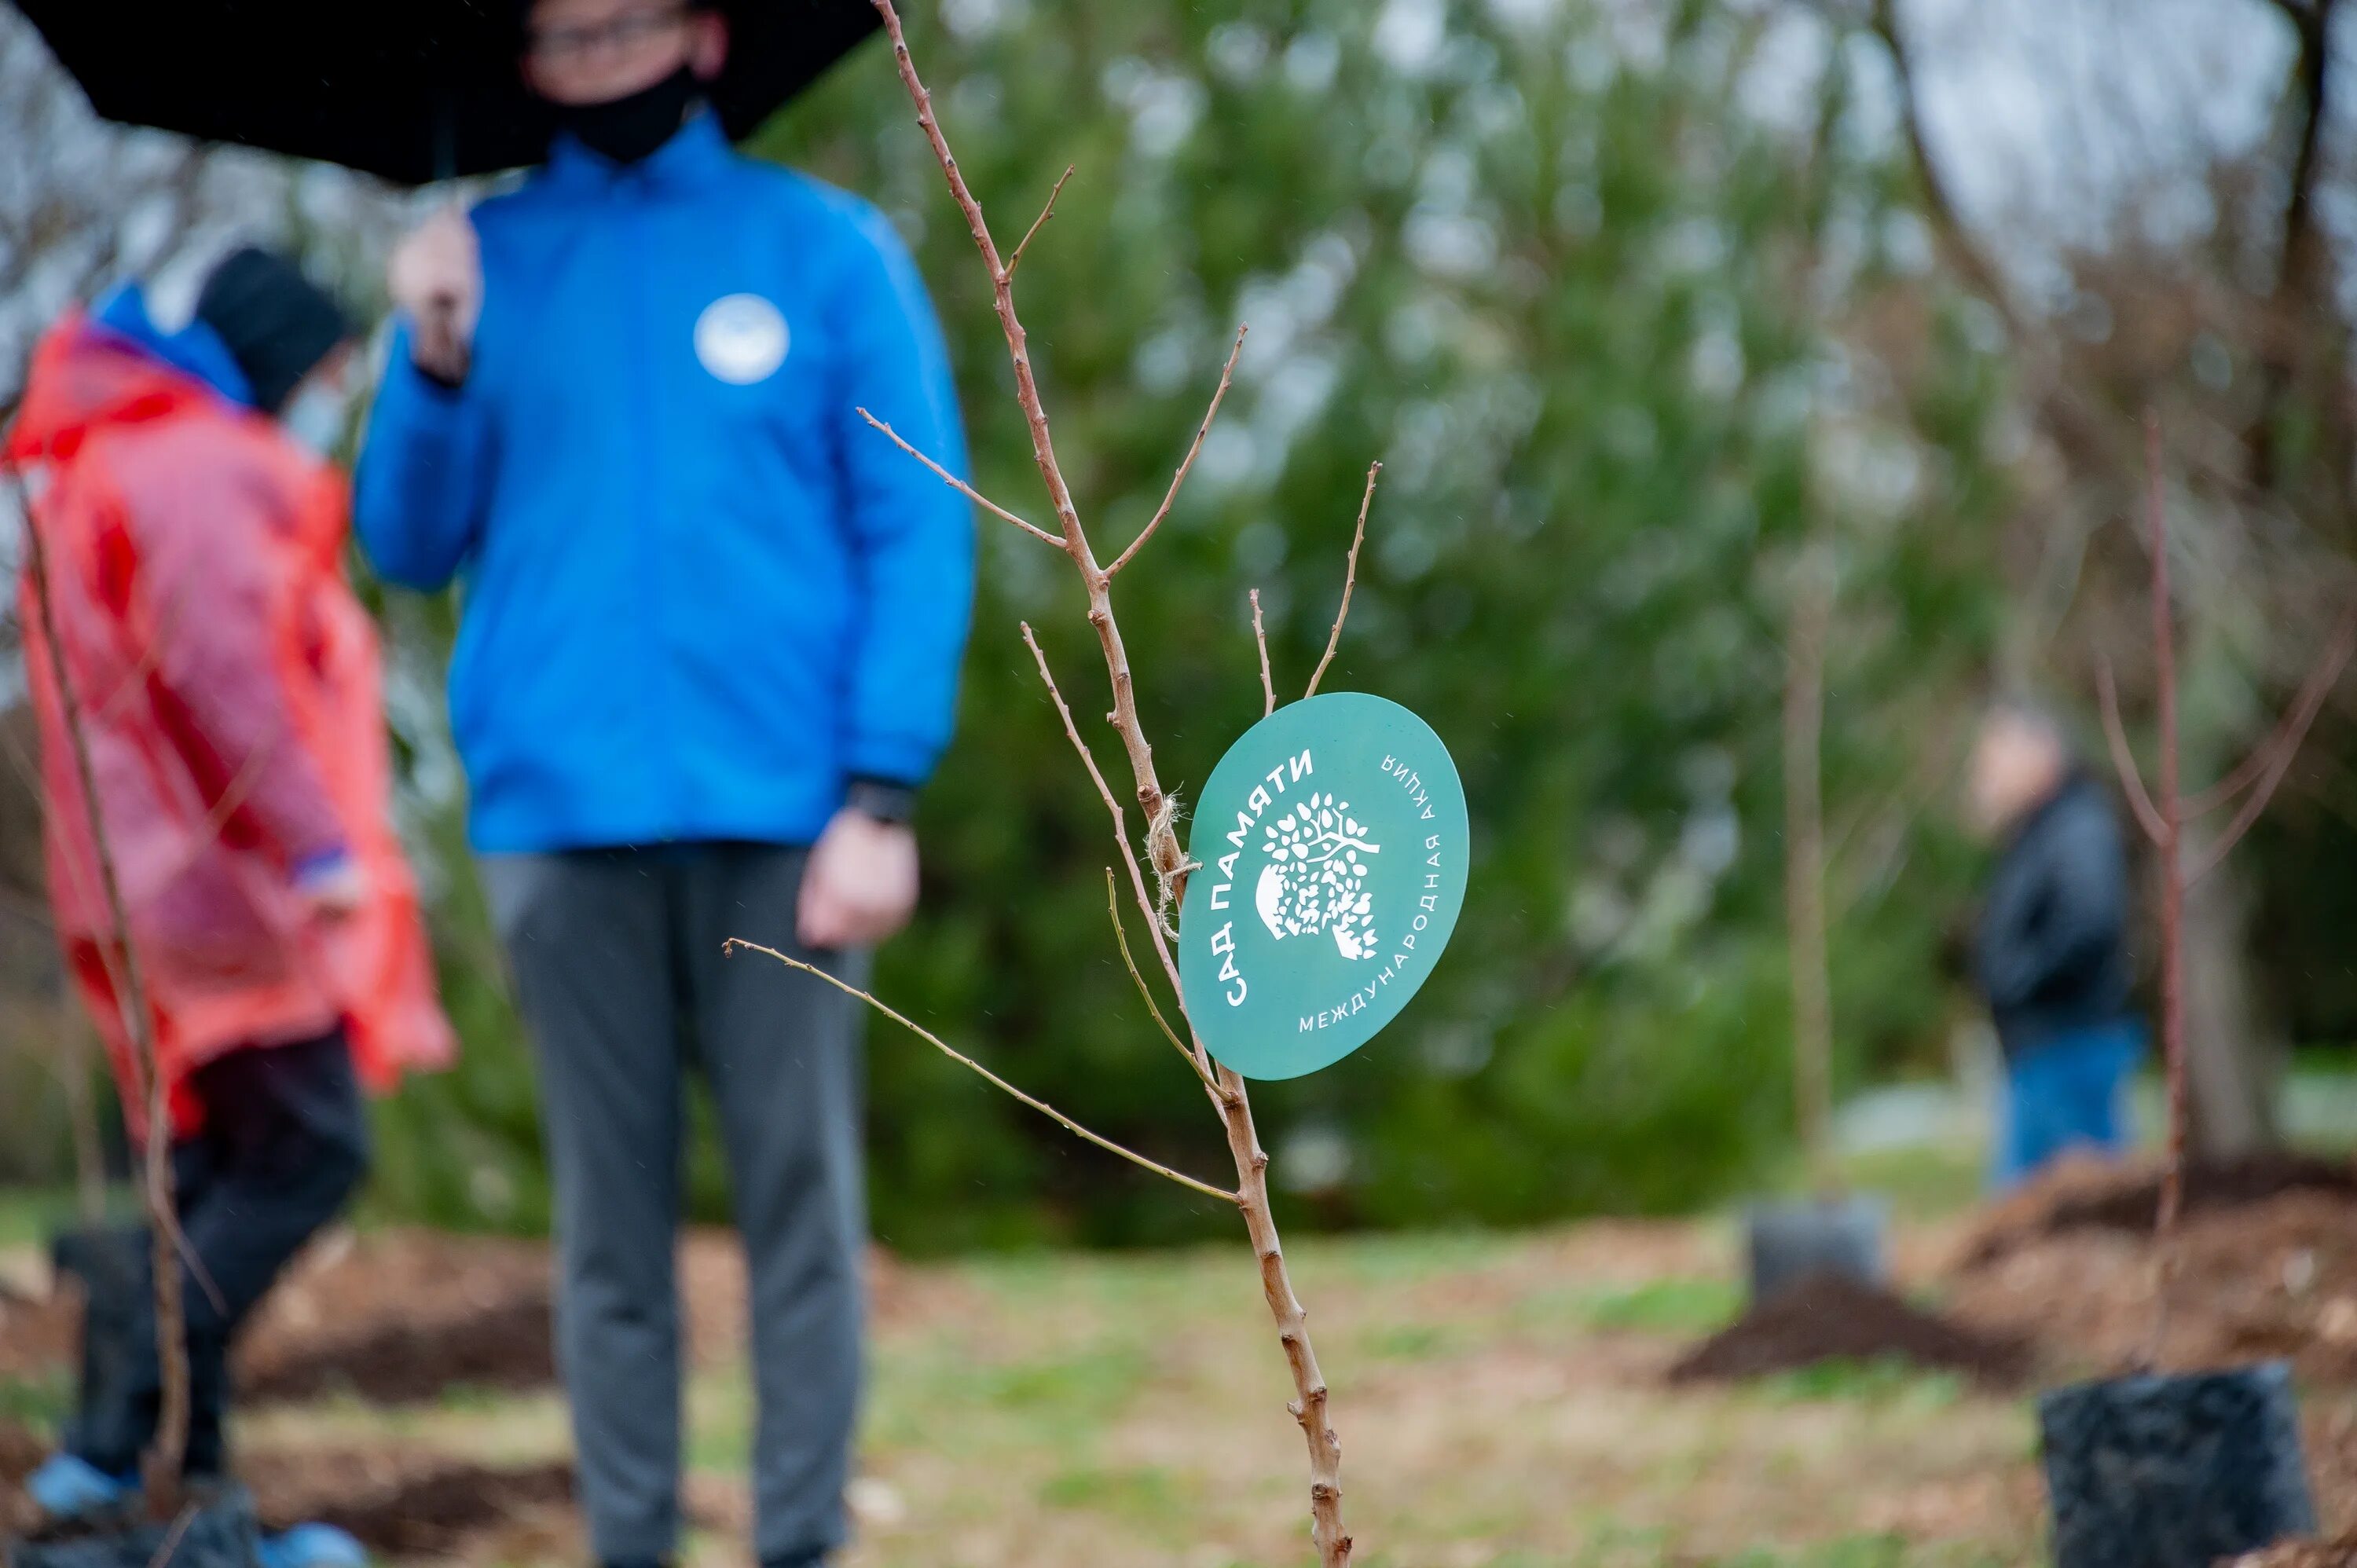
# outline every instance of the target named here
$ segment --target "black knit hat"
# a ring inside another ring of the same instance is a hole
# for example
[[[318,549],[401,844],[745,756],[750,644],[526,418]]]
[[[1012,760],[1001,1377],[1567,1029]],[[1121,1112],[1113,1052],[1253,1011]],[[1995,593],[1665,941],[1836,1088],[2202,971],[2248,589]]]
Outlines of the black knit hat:
[[[255,407],[275,415],[296,385],[353,331],[338,302],[314,284],[286,257],[250,245],[233,252],[215,267],[202,286],[194,314],[221,338],[248,381]]]

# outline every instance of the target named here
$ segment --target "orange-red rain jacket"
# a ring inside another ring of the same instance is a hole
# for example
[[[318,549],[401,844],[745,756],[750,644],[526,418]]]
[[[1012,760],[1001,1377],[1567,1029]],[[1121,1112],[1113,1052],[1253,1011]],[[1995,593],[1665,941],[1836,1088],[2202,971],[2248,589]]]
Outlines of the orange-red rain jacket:
[[[406,1067],[446,1063],[455,1040],[439,1005],[412,875],[390,823],[390,776],[374,628],[341,573],[349,495],[341,476],[285,435],[275,424],[128,336],[75,313],[51,330],[38,349],[21,410],[0,460],[19,475],[48,560],[59,640],[48,639],[27,562],[18,592],[28,680],[40,723],[48,879],[70,972],[99,1026],[135,1127],[143,1122],[129,1037],[114,980],[122,966],[57,683],[62,663],[82,711],[105,830],[147,991],[177,1133],[194,1132],[201,1113],[184,1084],[189,1071],[226,1051],[313,1037],[342,1023],[363,1080],[381,1091]],[[357,861],[370,889],[360,910],[326,920],[294,890],[293,868],[339,846]]]

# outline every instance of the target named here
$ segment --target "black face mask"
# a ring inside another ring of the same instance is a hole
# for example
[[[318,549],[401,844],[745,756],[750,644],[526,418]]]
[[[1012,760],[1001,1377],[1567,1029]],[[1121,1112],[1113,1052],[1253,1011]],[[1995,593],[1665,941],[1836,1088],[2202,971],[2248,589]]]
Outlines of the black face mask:
[[[634,93],[605,102],[560,107],[558,123],[589,148],[619,164],[633,164],[654,153],[680,129],[688,111],[702,91],[701,82],[684,63],[672,74]]]

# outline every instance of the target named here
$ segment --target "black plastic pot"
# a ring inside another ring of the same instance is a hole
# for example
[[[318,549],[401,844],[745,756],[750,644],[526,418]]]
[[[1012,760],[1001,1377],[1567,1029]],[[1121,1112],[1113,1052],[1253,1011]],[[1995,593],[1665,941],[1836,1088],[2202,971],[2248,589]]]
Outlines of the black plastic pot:
[[[253,1500],[244,1487],[229,1484],[190,1498],[182,1514],[166,1521],[150,1520],[143,1515],[59,1530],[51,1535],[11,1541],[6,1549],[6,1568],[259,1568],[259,1533]]]
[[[1868,1284],[1880,1284],[1886,1277],[1884,1238],[1887,1226],[1887,1206],[1877,1197],[1859,1195],[1841,1198],[1754,1206],[1746,1212],[1746,1245],[1751,1305],[1760,1305],[1784,1288],[1814,1273],[1830,1271]]]
[[[2287,1363],[2275,1361],[2231,1370],[2178,1375],[2144,1374],[2074,1385],[2049,1392],[2039,1400],[2043,1462],[2053,1510],[2056,1568],[2200,1568],[2288,1537],[2315,1533],[2316,1520],[2304,1466],[2298,1414]]]

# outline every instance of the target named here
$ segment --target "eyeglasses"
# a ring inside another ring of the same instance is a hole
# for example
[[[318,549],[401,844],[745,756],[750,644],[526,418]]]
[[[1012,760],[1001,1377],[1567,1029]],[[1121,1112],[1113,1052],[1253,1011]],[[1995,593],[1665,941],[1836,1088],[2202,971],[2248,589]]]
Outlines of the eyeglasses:
[[[602,48],[621,53],[650,42],[683,24],[688,13],[684,5],[662,9],[632,11],[598,25],[558,27],[533,31],[528,45],[531,55],[543,64],[560,65],[579,61]]]

